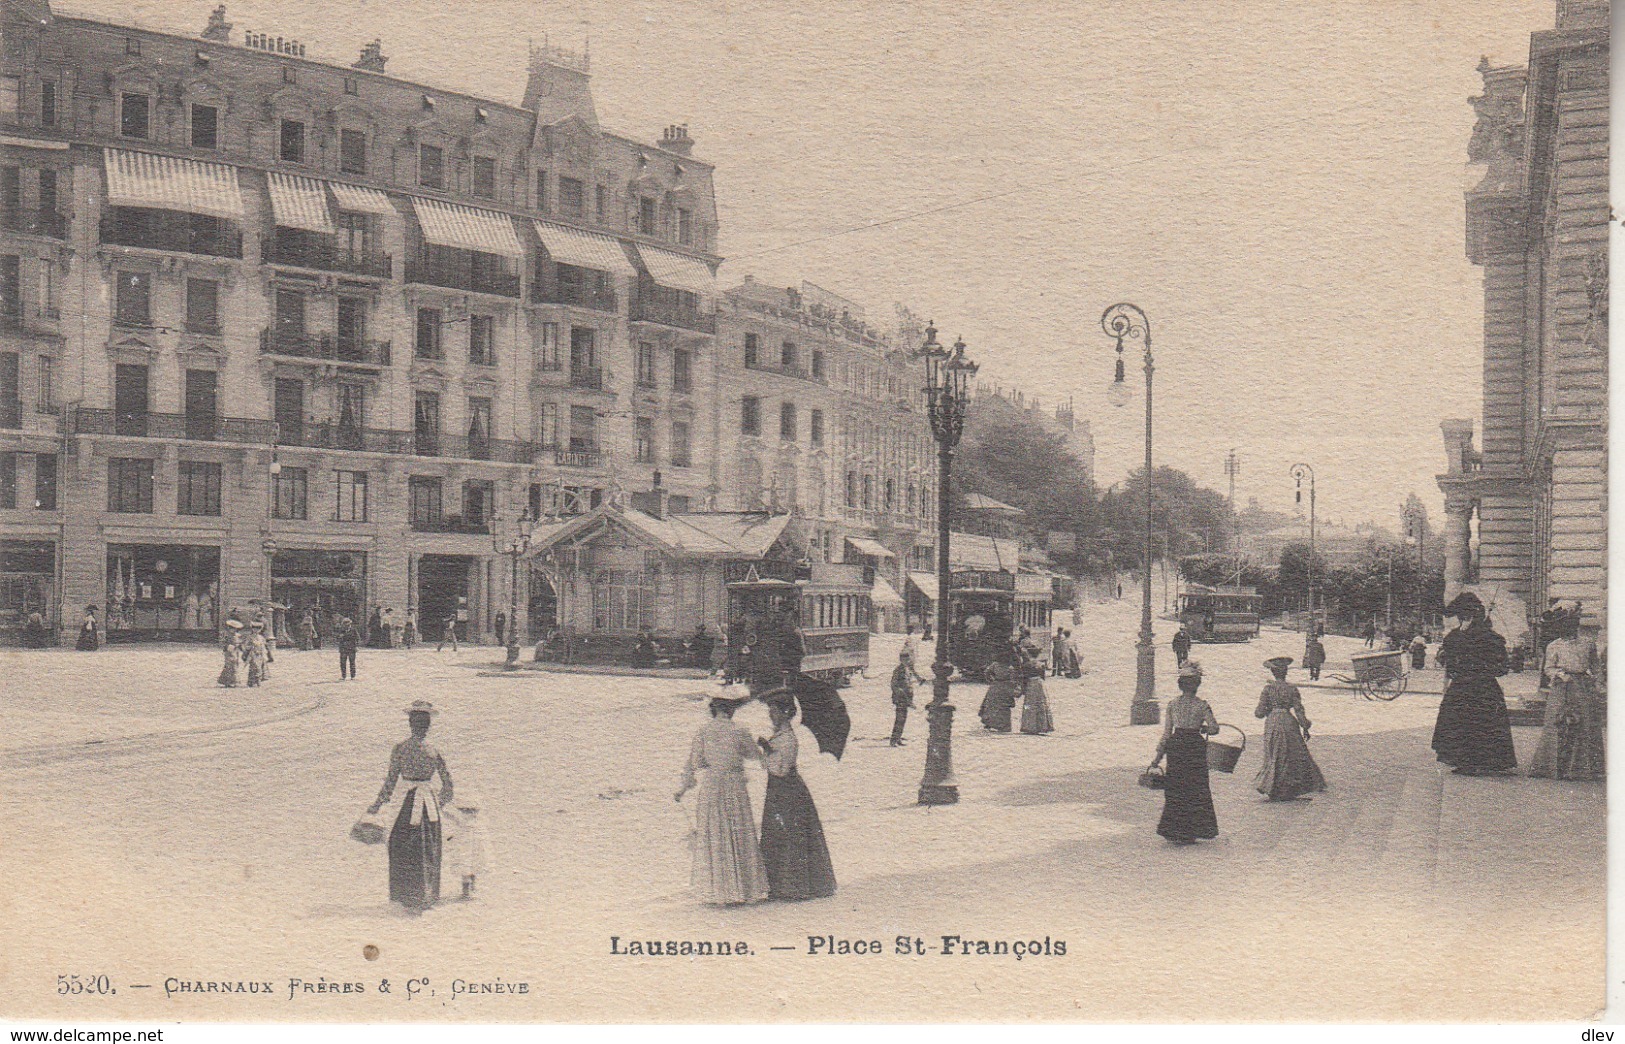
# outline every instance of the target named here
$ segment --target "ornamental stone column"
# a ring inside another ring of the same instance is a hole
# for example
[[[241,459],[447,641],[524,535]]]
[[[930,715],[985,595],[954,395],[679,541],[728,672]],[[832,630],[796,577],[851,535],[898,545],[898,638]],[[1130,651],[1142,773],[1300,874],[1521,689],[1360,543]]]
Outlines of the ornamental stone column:
[[[1445,507],[1445,521],[1443,529],[1445,600],[1446,604],[1459,593],[1470,577],[1470,533],[1473,503],[1468,497],[1447,496]]]

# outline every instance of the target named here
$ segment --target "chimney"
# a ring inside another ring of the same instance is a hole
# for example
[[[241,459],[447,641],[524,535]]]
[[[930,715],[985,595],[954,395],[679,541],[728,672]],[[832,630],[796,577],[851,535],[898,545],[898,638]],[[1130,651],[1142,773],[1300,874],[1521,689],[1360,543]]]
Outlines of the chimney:
[[[666,128],[660,142],[660,147],[664,150],[684,156],[689,156],[693,148],[693,140],[689,137],[687,124],[683,125],[671,125]]]
[[[387,59],[381,52],[381,40],[376,39],[370,43],[364,46],[357,61],[352,63],[352,67],[359,70],[381,73],[385,71]]]
[[[650,514],[657,519],[665,519],[669,512],[669,492],[662,485],[662,473],[657,469],[653,474],[653,479],[650,499],[651,503],[651,509]]]
[[[226,5],[220,4],[212,11],[205,29],[200,36],[204,39],[229,44],[232,24],[226,21]]]

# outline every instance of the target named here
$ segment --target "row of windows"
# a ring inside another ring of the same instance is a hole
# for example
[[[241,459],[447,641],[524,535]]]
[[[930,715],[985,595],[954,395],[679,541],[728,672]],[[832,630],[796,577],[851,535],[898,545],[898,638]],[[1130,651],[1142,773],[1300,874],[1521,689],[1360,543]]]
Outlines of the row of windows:
[[[694,215],[690,208],[662,205],[654,197],[640,196],[637,200],[635,230],[644,235],[671,238],[684,245],[694,245]],[[578,178],[560,175],[556,179],[556,195],[550,197],[548,170],[535,171],[535,209],[581,220],[588,219],[586,182]],[[135,140],[149,140],[152,132],[152,98],[143,92],[122,92],[120,101],[119,136]],[[189,108],[189,140],[193,149],[219,150],[222,139],[219,108],[194,102]],[[309,155],[309,132],[305,121],[283,117],[278,123],[278,160],[288,163],[307,164]],[[364,130],[343,127],[339,132],[339,170],[345,174],[368,175],[368,143]],[[447,165],[443,147],[419,142],[417,180],[420,186],[444,191],[448,188]],[[474,155],[470,168],[472,196],[489,199],[497,199],[498,161],[495,157]],[[592,217],[601,224],[609,221],[610,194],[606,185],[598,184],[594,187]],[[9,76],[13,115],[17,104],[18,78]],[[549,198],[556,199],[556,208],[549,208]]]
[[[919,486],[889,478],[877,483],[874,476],[849,470],[845,476],[845,503],[848,508],[867,510],[899,511],[928,518],[933,514],[933,501],[929,487],[923,484]]]
[[[153,514],[154,510],[156,461],[150,458],[109,458],[108,467],[107,511],[115,513]],[[177,466],[176,515],[219,517],[222,513],[222,465],[218,462],[181,460]],[[303,520],[309,518],[309,473],[307,468],[280,466],[272,476],[272,514],[279,519]],[[363,522],[369,521],[369,475],[366,471],[335,470],[332,521]]]
[[[780,346],[776,366],[782,370],[799,372],[801,367],[800,352],[795,342],[786,339]],[[743,358],[743,365],[748,368],[758,368],[764,365],[758,334],[748,332],[744,335]],[[813,379],[822,380],[826,377],[825,356],[823,350],[815,349],[809,355],[809,372]]]
[[[761,399],[755,396],[744,396],[741,401],[741,431],[743,435],[758,436],[762,435]],[[796,404],[791,402],[781,402],[779,412],[779,438],[784,441],[796,441],[798,437],[798,410]],[[809,412],[808,432],[810,445],[823,446],[825,437],[824,410],[812,408]]]

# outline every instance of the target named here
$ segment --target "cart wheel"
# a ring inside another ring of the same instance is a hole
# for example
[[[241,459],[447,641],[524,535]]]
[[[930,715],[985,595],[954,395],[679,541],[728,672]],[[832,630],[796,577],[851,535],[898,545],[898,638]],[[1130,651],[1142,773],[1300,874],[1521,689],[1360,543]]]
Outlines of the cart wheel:
[[[1408,674],[1400,673],[1395,676],[1373,686],[1372,691],[1372,698],[1389,703],[1403,694],[1408,685]]]

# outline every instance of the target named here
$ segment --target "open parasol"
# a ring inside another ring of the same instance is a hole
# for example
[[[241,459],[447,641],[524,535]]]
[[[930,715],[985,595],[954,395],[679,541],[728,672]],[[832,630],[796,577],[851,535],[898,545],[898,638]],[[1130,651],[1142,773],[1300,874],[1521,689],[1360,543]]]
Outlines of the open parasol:
[[[1461,589],[1476,595],[1485,607],[1489,623],[1494,631],[1502,636],[1510,648],[1524,644],[1529,634],[1528,609],[1523,599],[1511,591],[1496,585],[1467,585]]]
[[[830,753],[838,760],[842,757],[852,727],[846,705],[832,684],[797,674],[790,680],[789,689],[799,705],[801,723],[812,733],[818,744],[820,752]]]

